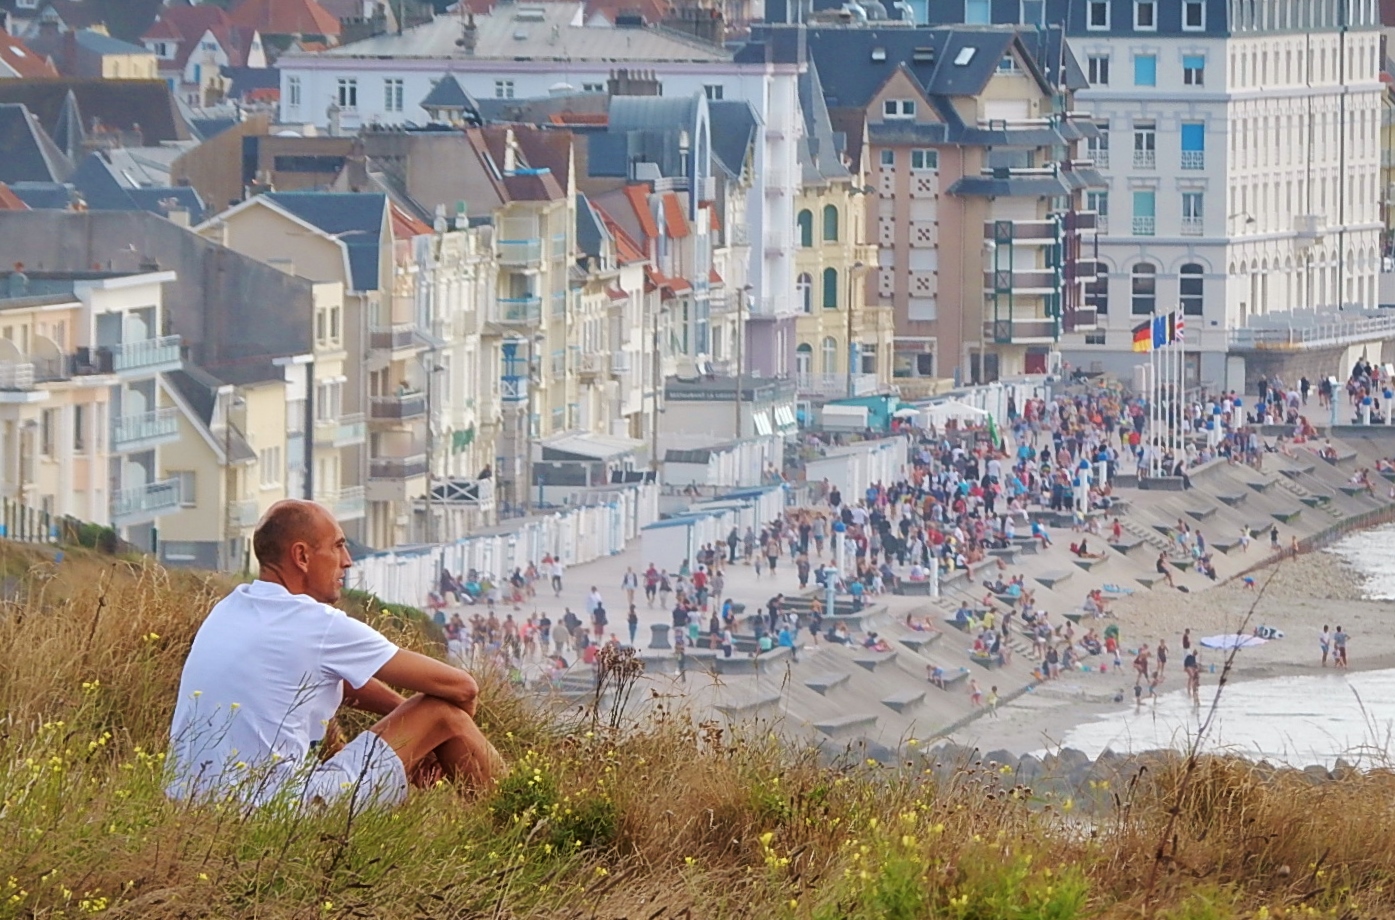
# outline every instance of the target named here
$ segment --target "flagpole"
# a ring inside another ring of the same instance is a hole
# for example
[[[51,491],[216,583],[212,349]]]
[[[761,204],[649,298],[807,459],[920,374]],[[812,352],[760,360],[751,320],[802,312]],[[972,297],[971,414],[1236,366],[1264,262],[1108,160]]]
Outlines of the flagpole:
[[[1177,381],[1176,386],[1178,407],[1177,412],[1177,429],[1178,459],[1183,461],[1186,447],[1185,429],[1183,423],[1186,403],[1185,382],[1185,370],[1183,344],[1181,336],[1185,330],[1185,326],[1174,338],[1174,349],[1176,353],[1176,361]],[[1175,315],[1180,322],[1182,314],[1179,309]]]
[[[1157,369],[1157,349],[1152,346],[1152,322],[1150,318],[1149,325],[1149,353],[1150,357],[1149,376],[1149,436],[1146,444],[1148,463],[1148,473],[1150,477],[1155,475],[1156,459],[1156,443],[1159,436],[1158,413],[1158,399],[1159,391]]]

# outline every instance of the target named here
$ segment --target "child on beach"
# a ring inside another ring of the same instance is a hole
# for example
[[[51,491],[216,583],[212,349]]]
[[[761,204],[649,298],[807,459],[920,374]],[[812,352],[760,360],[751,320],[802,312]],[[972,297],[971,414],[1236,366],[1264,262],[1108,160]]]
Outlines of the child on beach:
[[[976,679],[972,678],[969,681],[969,693],[972,705],[977,708],[983,704],[983,695],[981,689],[977,683]]]
[[[990,687],[990,690],[987,701],[989,715],[997,719],[998,689],[995,685]]]
[[[1348,636],[1339,624],[1332,636],[1332,645],[1334,656],[1334,666],[1341,669],[1347,669],[1347,650]]]
[[[1250,531],[1248,527],[1242,525],[1240,532],[1239,543],[1242,553],[1247,552],[1251,537]]]
[[[1321,653],[1321,666],[1326,667],[1327,665],[1330,647],[1330,639],[1329,626],[1325,623],[1319,636],[1319,642]]]

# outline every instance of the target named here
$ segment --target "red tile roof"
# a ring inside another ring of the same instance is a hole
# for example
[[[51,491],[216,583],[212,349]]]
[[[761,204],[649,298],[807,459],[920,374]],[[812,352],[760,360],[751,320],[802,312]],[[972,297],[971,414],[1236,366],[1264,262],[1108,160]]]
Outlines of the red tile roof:
[[[667,233],[670,238],[679,239],[687,237],[690,232],[689,224],[682,204],[675,193],[667,192],[662,195],[661,202]]]
[[[715,268],[709,268],[709,282],[711,285],[718,286],[724,285],[724,280]]]
[[[58,77],[59,73],[48,59],[37,54],[17,38],[12,36],[0,29],[0,62],[15,72],[19,78]]]
[[[28,206],[12,192],[6,184],[0,182],[0,211],[22,211],[29,210]]]
[[[395,204],[390,206],[393,236],[398,240],[406,240],[416,236],[433,234],[433,228],[415,217],[409,214]]]
[[[143,36],[141,40],[177,41],[177,47],[174,59],[160,59],[159,66],[162,71],[182,71],[206,33],[211,32],[228,57],[230,66],[240,67],[246,64],[246,50],[250,45],[253,30],[238,28],[221,8],[208,4],[187,7],[173,6],[163,8],[159,18]]]
[[[331,36],[339,36],[341,29],[339,20],[327,11],[315,0],[243,0],[231,13],[232,22],[239,26],[258,29],[263,35],[302,35],[309,34]]]
[[[637,185],[627,185],[624,189],[624,193],[635,213],[642,231],[647,240],[659,238],[659,227],[650,209],[648,198],[649,190],[647,186]]]

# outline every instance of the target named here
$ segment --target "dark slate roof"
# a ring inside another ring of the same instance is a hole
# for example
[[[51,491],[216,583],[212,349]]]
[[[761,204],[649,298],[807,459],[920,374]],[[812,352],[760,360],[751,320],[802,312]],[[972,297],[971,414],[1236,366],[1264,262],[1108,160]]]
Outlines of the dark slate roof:
[[[266,194],[266,199],[326,233],[339,237],[347,246],[353,287],[360,291],[379,290],[378,263],[386,195],[378,193],[280,192]]]
[[[1030,75],[1049,86],[1047,75],[1057,68],[1045,65],[1040,56],[1051,54],[1047,45],[1037,46],[1036,31],[1005,26],[869,27],[811,27],[807,29],[808,56],[817,65],[829,108],[865,107],[896,69],[903,67],[928,95],[949,97],[977,95],[992,77],[1000,60],[1016,44]],[[791,27],[756,27],[756,34],[789,32]],[[955,64],[962,50],[973,48],[973,53],[964,64]]]
[[[86,138],[81,111],[74,94],[70,88],[65,96],[55,122],[50,128],[50,134],[54,142],[72,162],[76,162],[80,157]]]
[[[227,95],[238,100],[253,90],[280,90],[280,76],[279,69],[275,67],[264,67],[266,68],[222,66],[220,70],[221,75],[231,81]]]
[[[199,141],[205,141],[214,137],[237,124],[237,118],[190,118],[189,126]]]
[[[196,189],[188,186],[175,186],[176,187],[126,189],[126,192],[138,209],[166,216],[167,212],[163,205],[168,201],[174,201],[176,206],[188,212],[191,224],[196,224],[205,220],[205,207]]]
[[[475,108],[484,123],[502,123],[549,124],[554,115],[600,115],[608,113],[611,97],[605,93],[571,93],[563,95],[537,97],[526,99],[498,99],[492,98],[474,99]],[[584,129],[587,125],[575,125],[574,128]]]
[[[453,74],[447,73],[437,81],[428,95],[419,103],[423,109],[444,108],[460,109],[478,112],[478,105],[474,99],[460,84]]]
[[[86,157],[72,175],[70,181],[89,210],[135,211],[140,210],[168,217],[166,202],[173,200],[177,206],[188,211],[191,223],[200,223],[204,217],[204,205],[196,190],[191,187],[153,187],[131,188],[124,186],[113,174],[102,152],[93,152]]]
[[[11,192],[30,208],[36,210],[67,210],[71,204],[73,191],[72,187],[64,183],[48,182],[18,182],[8,184]]]
[[[709,118],[712,134],[711,143],[713,155],[723,169],[733,177],[739,176],[745,164],[749,150],[754,142],[758,125],[757,115],[748,102],[741,100],[720,100],[708,102]]]
[[[1025,176],[1004,178],[978,177],[964,177],[953,183],[948,190],[949,194],[965,196],[988,197],[1041,197],[1058,196],[1068,193],[1070,187],[1058,176]]]
[[[797,88],[805,125],[805,135],[800,151],[801,168],[806,182],[849,179],[851,175],[841,159],[844,138],[834,132],[825,100],[821,80],[816,63],[810,59],[807,69],[798,79]]]
[[[83,116],[83,125],[90,128],[95,118],[104,127],[130,131],[139,124],[142,146],[157,146],[166,141],[192,139],[188,127],[179,112],[167,85],[161,80],[109,80],[74,78],[37,80],[0,80],[0,103],[23,103],[34,113],[47,130],[55,130],[69,93],[73,94]]]
[[[182,369],[167,373],[166,378],[193,412],[204,429],[208,430],[211,424],[217,399],[217,391],[225,383],[201,368],[187,363]],[[257,459],[258,454],[234,425],[225,435],[213,439],[221,445],[226,442],[232,462],[250,462]]]
[[[577,234],[576,239],[578,250],[585,255],[599,256],[602,251],[604,243],[609,240],[610,235],[599,215],[595,211],[587,197],[579,194],[577,198]]]
[[[0,104],[0,182],[11,184],[18,182],[60,182],[65,180],[72,171],[72,164],[47,135],[37,120],[24,105]],[[27,82],[7,79],[0,84]]]
[[[105,34],[88,29],[82,29],[74,33],[75,40],[80,48],[102,55],[117,55],[146,54],[150,53],[146,48],[117,39]]]

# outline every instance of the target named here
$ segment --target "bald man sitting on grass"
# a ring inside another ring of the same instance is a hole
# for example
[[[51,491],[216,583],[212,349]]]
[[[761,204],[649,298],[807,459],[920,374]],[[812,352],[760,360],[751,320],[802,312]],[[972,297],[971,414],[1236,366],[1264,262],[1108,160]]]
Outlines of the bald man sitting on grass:
[[[298,803],[327,803],[346,798],[352,807],[397,805],[407,798],[408,778],[437,775],[486,790],[503,769],[503,761],[475,723],[477,684],[468,673],[416,652],[401,649],[371,627],[330,606],[340,597],[343,574],[351,565],[344,534],[330,513],[312,502],[289,500],[273,504],[253,535],[253,548],[260,567],[259,580],[236,588],[213,608],[199,629],[183,669],[171,734],[169,795],[176,799],[234,797],[255,806],[286,797]],[[312,754],[342,704],[384,717],[321,764]],[[406,699],[391,687],[414,693]]]

